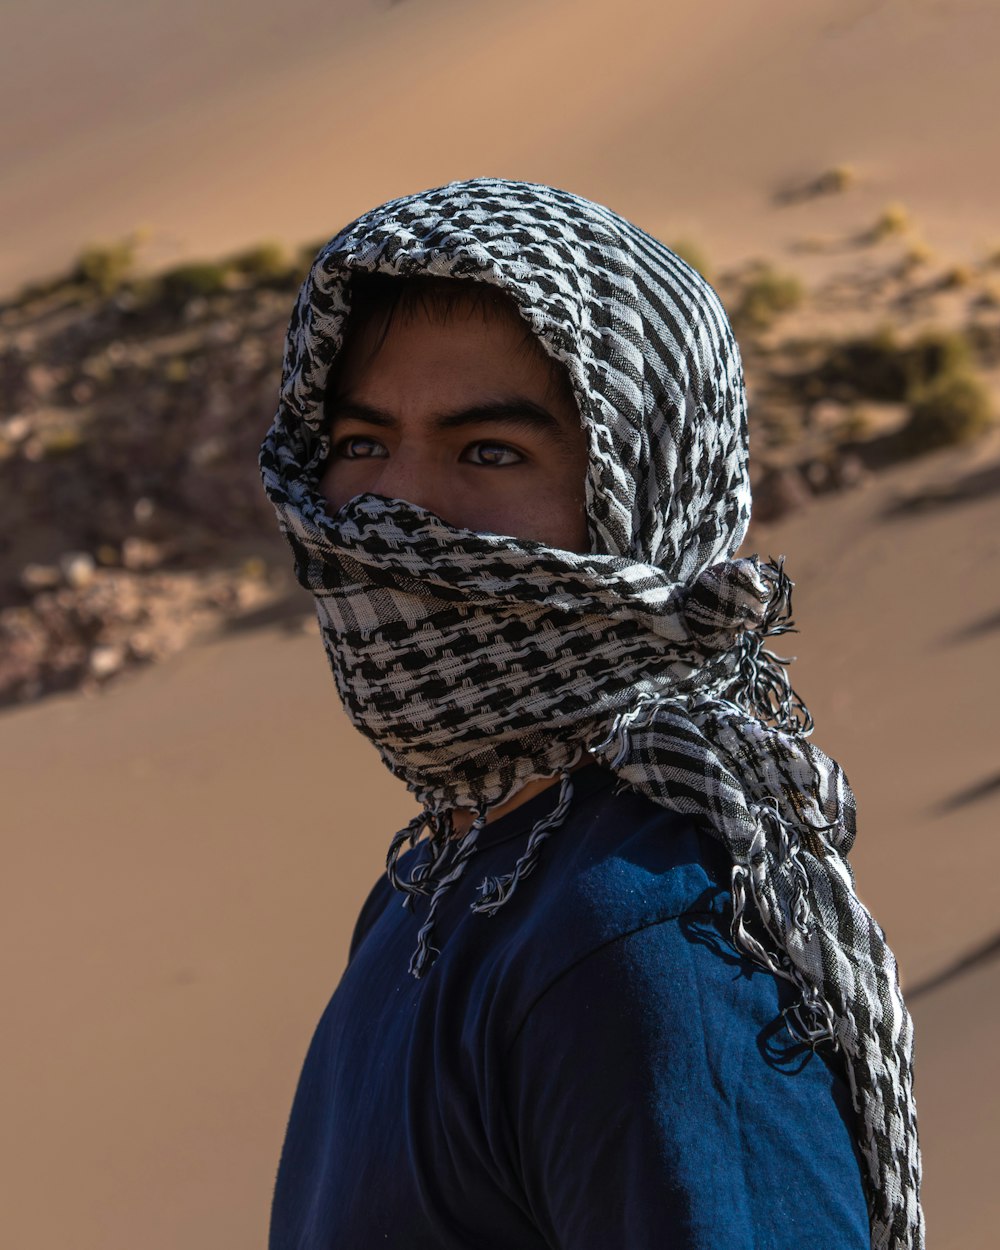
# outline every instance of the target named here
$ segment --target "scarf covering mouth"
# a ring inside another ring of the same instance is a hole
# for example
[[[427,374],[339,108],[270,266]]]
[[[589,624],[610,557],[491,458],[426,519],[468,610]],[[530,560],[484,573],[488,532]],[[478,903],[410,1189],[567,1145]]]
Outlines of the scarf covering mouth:
[[[847,855],[855,835],[855,801],[840,766],[807,740],[812,724],[766,640],[791,629],[790,583],[780,566],[734,557],[750,520],[747,413],[740,355],[723,309],[706,281],[662,244],[604,207],[546,186],[479,178],[392,201],[360,217],[321,250],[301,290],[288,330],[279,409],[260,453],[263,483],[293,552],[298,578],[314,595],[325,647],[346,712],[423,804],[423,813],[393,839],[387,861],[389,879],[421,916],[411,971],[421,977],[433,966],[434,915],[442,898],[470,865],[487,814],[535,777],[562,778],[556,809],[537,824],[508,875],[482,882],[475,911],[495,916],[536,867],[545,842],[552,856],[572,791],[571,768],[588,753],[654,802],[700,820],[732,856],[733,938],[743,952],[800,991],[787,1023],[808,1044],[841,1050],[852,1095],[875,1250],[921,1250],[920,1161],[912,1083],[912,1027],[885,936],[856,894]],[[330,447],[322,410],[326,383],[350,314],[352,275],[449,277],[487,283],[505,293],[547,354],[565,368],[589,445],[586,502],[592,551],[579,555],[525,540],[458,529],[422,508],[367,493],[332,511],[319,486]],[[405,878],[396,862],[426,829],[422,856]],[[467,834],[455,836],[451,814],[458,807],[476,813]]]

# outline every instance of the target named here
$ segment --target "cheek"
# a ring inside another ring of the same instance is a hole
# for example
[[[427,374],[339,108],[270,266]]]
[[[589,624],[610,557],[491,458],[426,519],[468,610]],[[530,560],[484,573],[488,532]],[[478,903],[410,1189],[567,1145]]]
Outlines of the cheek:
[[[333,511],[338,509],[348,500],[340,479],[340,475],[332,469],[328,469],[320,480],[320,491]]]
[[[583,454],[564,459],[557,467],[553,466],[531,490],[518,492],[514,507],[514,519],[521,527],[511,532],[561,550],[583,553],[589,551],[591,546],[586,508],[586,458]]]
[[[563,549],[581,553],[589,552],[592,546],[587,511],[587,501],[589,460],[585,450],[581,449],[579,454],[567,468],[567,481],[569,485],[562,520],[563,533],[568,540],[563,545]]]
[[[582,484],[577,490],[567,489],[567,482],[563,480],[529,492],[521,491],[501,504],[488,527],[498,532],[539,542],[556,549],[581,553],[588,552],[591,546],[585,504],[585,492]]]
[[[581,490],[579,498],[574,506],[562,520],[560,549],[579,553],[588,553],[591,548],[588,519],[586,513],[584,492]]]

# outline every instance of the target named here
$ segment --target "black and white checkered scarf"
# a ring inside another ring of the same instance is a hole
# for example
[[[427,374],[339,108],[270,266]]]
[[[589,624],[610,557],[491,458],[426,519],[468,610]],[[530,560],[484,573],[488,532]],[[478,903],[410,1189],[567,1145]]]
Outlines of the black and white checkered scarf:
[[[790,1025],[813,1044],[832,1044],[843,1052],[857,1115],[857,1139],[865,1163],[873,1248],[916,1250],[924,1244],[919,1194],[920,1164],[912,1086],[912,1028],[884,934],[857,897],[846,856],[854,837],[854,797],[839,766],[806,739],[812,725],[765,640],[790,628],[789,582],[779,567],[734,557],[749,520],[746,404],[738,349],[718,299],[701,277],[658,242],[607,209],[547,187],[481,178],[393,201],[359,218],[322,249],[300,293],[288,332],[280,406],[260,455],[264,484],[294,552],[298,577],[313,592],[330,663],[348,714],[423,803],[425,813],[393,839],[387,869],[406,900],[428,896],[411,969],[419,977],[432,964],[434,915],[440,899],[471,862],[486,813],[536,777],[562,777],[556,809],[532,830],[525,851],[504,877],[483,882],[476,910],[494,915],[529,874],[569,805],[572,767],[588,752],[657,804],[701,819],[732,855],[733,937],[755,960],[799,989]],[[420,507],[363,494],[332,514],[319,487],[330,445],[323,421],[324,387],[350,311],[352,274],[455,277],[492,284],[508,294],[542,346],[568,373],[588,441],[587,507],[592,551],[577,555],[532,542],[455,529]],[[404,879],[396,860],[427,829],[422,858]],[[450,812],[459,806],[477,813],[467,834],[455,835]]]

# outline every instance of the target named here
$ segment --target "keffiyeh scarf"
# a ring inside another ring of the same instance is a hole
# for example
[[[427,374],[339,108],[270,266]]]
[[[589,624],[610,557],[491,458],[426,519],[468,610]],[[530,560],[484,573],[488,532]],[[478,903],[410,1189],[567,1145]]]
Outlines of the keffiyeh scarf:
[[[411,972],[423,976],[433,963],[434,914],[442,897],[469,866],[487,813],[536,777],[561,777],[559,800],[504,877],[483,881],[475,910],[494,915],[531,872],[569,805],[572,767],[588,753],[658,804],[699,818],[732,856],[733,936],[742,949],[799,990],[789,1026],[813,1045],[830,1043],[842,1052],[853,1097],[875,1250],[917,1250],[925,1244],[919,1198],[920,1164],[912,1086],[912,1028],[884,934],[857,897],[847,857],[854,835],[854,798],[839,766],[807,740],[811,725],[767,639],[790,629],[790,585],[780,565],[733,558],[749,523],[746,403],[738,349],[718,299],[702,278],[660,243],[605,208],[548,187],[481,178],[390,202],[349,225],[321,251],[302,289],[289,327],[279,410],[260,454],[264,484],[294,554],[299,579],[315,596],[324,643],[347,712],[425,809],[391,844],[387,871],[406,902],[425,897]],[[522,540],[461,530],[405,502],[362,494],[333,514],[319,487],[330,445],[323,419],[323,391],[350,312],[352,274],[454,277],[492,284],[507,294],[546,352],[563,366],[573,388],[588,443],[587,507],[592,551],[578,555]],[[405,878],[396,860],[426,832],[423,856]],[[455,808],[471,808],[475,819],[460,837],[451,824]]]

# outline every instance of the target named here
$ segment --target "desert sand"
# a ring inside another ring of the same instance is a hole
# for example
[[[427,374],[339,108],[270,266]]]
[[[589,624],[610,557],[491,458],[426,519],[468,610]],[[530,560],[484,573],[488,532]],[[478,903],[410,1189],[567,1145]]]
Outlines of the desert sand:
[[[148,14],[112,1],[79,7],[8,5],[0,80],[16,105],[3,110],[0,288],[58,269],[87,242],[150,226],[150,261],[228,251],[263,237],[317,238],[386,196],[481,172],[541,179],[605,201],[663,237],[694,236],[720,264],[756,254],[783,255],[809,276],[827,258],[794,250],[804,236],[838,239],[894,199],[905,203],[934,247],[958,258],[978,255],[998,237],[994,118],[1000,114],[1000,10],[986,2],[678,2],[470,4],[465,0],[325,4],[177,3]],[[355,914],[412,802],[342,716],[317,637],[293,597],[281,620],[253,618],[95,696],[62,696],[0,715],[3,780],[5,1059],[0,1233],[5,1244],[29,1250],[208,1250],[261,1247],[284,1123],[308,1037],[341,971]],[[890,469],[851,493],[830,496],[751,536],[764,553],[785,554],[796,589],[795,681],[817,718],[816,740],[844,763],[860,800],[860,834],[853,858],[863,896],[887,930],[913,1001],[930,1244],[940,1250],[992,1250],[1000,1206],[991,1166],[1000,1107],[993,1067],[1000,1031],[998,961],[962,962],[994,939],[998,925],[996,706],[1000,705],[1000,446],[990,441]],[[851,195],[777,205],[774,196],[841,162],[856,168]]]

